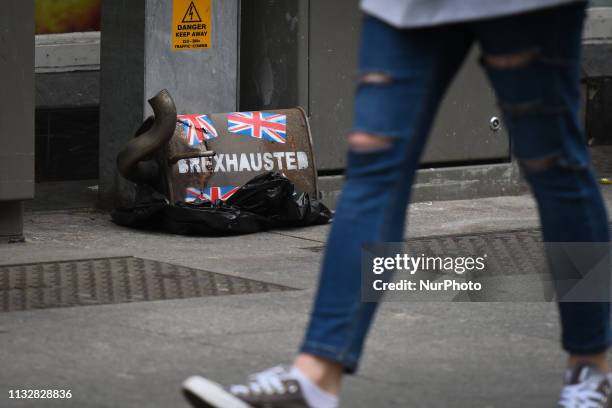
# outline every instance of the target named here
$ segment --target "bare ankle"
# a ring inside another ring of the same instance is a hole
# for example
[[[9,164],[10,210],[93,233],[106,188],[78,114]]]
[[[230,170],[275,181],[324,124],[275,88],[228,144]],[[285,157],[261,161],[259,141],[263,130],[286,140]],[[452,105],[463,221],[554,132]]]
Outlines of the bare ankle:
[[[606,373],[610,372],[610,370],[607,359],[607,352],[602,352],[602,353],[587,355],[569,355],[568,360],[568,367],[571,368],[581,364],[585,364],[592,365],[599,369],[601,372]]]
[[[337,363],[314,355],[302,353],[297,356],[294,362],[293,366],[297,368],[314,383],[324,390],[335,395],[339,393],[343,371],[343,367]]]

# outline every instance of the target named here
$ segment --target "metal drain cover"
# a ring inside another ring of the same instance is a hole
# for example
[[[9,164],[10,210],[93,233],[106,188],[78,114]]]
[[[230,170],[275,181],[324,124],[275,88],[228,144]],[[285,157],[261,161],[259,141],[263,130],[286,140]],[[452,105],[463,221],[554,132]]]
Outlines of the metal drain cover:
[[[523,229],[489,232],[436,236],[408,239],[405,244],[405,252],[413,254],[427,256],[448,256],[455,257],[488,254],[486,271],[479,271],[480,276],[536,275],[548,273],[540,229],[536,228]],[[317,253],[324,251],[325,246],[315,246],[302,249]]]
[[[5,312],[41,308],[109,304],[198,297],[285,291],[295,289],[289,287],[151,260],[133,257],[115,257],[111,258],[90,259],[0,266],[0,311]]]

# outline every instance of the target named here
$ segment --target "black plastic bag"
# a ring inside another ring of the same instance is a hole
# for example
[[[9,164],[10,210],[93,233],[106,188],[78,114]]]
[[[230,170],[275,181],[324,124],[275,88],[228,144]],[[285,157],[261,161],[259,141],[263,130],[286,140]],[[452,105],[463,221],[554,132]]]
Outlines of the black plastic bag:
[[[160,230],[178,234],[219,235],[252,233],[272,228],[292,227],[325,224],[329,222],[332,216],[330,210],[319,201],[297,190],[291,181],[278,172],[267,172],[255,177],[245,184],[225,202],[219,200],[215,202],[203,201],[170,205],[166,197],[147,186],[139,186],[136,202],[133,206],[116,209],[112,214],[113,221],[120,225],[134,228]]]

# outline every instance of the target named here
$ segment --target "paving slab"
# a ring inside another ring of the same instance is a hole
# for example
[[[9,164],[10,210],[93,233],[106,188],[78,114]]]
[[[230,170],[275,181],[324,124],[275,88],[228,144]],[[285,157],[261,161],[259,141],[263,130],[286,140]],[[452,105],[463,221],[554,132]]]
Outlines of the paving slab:
[[[178,392],[179,383],[187,376],[198,372],[225,382],[240,382],[247,373],[290,361],[302,338],[317,281],[319,265],[329,226],[279,230],[234,237],[190,237],[132,230],[114,225],[104,211],[80,210],[26,212],[26,244],[0,245],[0,265],[31,262],[114,256],[135,256],[295,287],[297,291],[23,311],[0,314],[0,407],[187,407]],[[532,407],[553,406],[561,380],[563,357],[558,345],[559,327],[554,303],[431,303],[384,302],[373,326],[359,374],[346,379],[341,406],[353,408],[390,407]],[[418,203],[411,206],[409,235],[414,237],[538,227],[536,208],[529,195],[461,201]],[[71,400],[8,400],[8,388],[70,388],[74,394]],[[612,190],[605,192],[607,202],[612,202]]]

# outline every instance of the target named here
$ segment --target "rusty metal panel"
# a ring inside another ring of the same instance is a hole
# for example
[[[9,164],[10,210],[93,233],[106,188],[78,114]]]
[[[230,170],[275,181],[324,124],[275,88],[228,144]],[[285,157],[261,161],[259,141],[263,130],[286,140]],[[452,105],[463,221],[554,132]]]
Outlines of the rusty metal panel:
[[[167,195],[173,203],[195,201],[199,199],[213,201],[220,199],[224,201],[238,188],[257,175],[267,171],[279,171],[295,184],[297,188],[313,197],[318,197],[316,169],[309,124],[303,110],[299,108],[252,112],[232,113],[178,115],[175,132],[163,155],[169,159],[166,168]],[[278,137],[273,141],[274,137],[262,137],[262,130],[257,128],[259,122],[253,125],[253,133],[260,132],[260,138],[237,133],[238,129],[227,120],[245,114],[264,121],[263,116],[270,115],[280,116],[286,124],[285,137]]]

